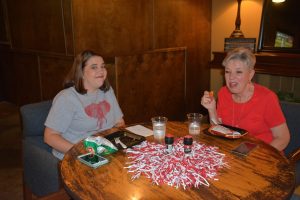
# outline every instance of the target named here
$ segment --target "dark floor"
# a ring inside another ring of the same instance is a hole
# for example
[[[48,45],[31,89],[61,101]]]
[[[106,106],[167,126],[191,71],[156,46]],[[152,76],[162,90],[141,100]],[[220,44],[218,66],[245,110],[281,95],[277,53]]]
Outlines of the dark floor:
[[[0,104],[0,167],[0,200],[19,200],[23,199],[22,186],[22,179],[21,144],[21,132],[19,112],[19,108],[12,104],[5,102],[1,101]]]

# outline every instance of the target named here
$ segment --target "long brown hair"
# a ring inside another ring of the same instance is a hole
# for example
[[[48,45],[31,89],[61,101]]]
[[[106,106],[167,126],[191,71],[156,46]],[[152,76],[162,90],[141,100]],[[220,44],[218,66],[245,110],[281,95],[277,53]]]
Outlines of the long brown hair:
[[[75,57],[72,68],[71,68],[64,81],[64,88],[68,88],[74,86],[75,90],[79,93],[82,94],[86,94],[87,92],[88,91],[84,88],[83,79],[83,70],[86,65],[86,63],[90,58],[94,56],[98,56],[101,57],[100,55],[94,52],[89,50],[85,50],[80,53]],[[110,85],[108,80],[107,77],[106,78],[103,84],[99,89],[105,92],[109,90],[110,89]]]

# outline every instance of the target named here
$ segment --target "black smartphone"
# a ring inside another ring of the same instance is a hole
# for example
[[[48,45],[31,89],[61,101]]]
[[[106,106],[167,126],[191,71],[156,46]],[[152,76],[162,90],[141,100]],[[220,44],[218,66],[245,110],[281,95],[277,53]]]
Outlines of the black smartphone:
[[[86,153],[88,154],[79,155],[78,157],[79,161],[80,161],[85,164],[91,167],[96,168],[109,162],[108,161],[106,158],[105,158],[96,154]]]
[[[232,153],[244,156],[247,156],[249,153],[250,152],[255,148],[257,147],[257,144],[249,142],[244,142],[242,143],[231,151]]]

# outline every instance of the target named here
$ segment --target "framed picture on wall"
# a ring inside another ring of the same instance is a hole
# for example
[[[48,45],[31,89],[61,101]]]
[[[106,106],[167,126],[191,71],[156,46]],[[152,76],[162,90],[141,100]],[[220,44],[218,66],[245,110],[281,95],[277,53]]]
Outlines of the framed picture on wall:
[[[248,48],[254,52],[255,52],[256,40],[256,38],[225,38],[224,45],[224,51],[226,52],[235,48],[239,47],[243,47]]]

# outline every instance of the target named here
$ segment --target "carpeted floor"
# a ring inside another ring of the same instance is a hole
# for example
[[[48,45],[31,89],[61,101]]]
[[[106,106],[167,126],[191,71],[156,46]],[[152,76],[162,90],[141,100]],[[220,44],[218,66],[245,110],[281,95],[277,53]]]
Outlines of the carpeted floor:
[[[23,199],[22,182],[22,173],[21,150],[21,132],[19,112],[19,108],[12,104],[5,102],[0,102],[0,165],[0,200],[19,200]]]

